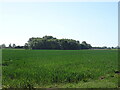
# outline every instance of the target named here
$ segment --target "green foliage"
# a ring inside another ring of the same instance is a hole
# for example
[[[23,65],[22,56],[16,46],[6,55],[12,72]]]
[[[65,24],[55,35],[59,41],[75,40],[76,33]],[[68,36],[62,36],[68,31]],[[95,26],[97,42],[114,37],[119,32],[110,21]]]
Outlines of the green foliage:
[[[12,48],[11,42],[9,45],[9,48]]]
[[[25,49],[29,49],[29,47],[28,43],[25,43],[24,48]]]
[[[72,39],[58,39],[51,36],[45,36],[42,38],[38,38],[40,37],[34,38],[33,37],[29,39],[28,44],[29,48],[32,49],[54,49],[69,50],[73,50],[86,49],[90,49],[92,46],[91,45],[86,43],[85,40],[82,44],[78,43],[80,42]]]
[[[12,47],[15,48],[16,46],[14,43]]]
[[[49,36],[45,35],[47,36],[43,36],[43,39],[57,39],[52,36]]]
[[[80,45],[80,49],[91,49],[93,47],[89,44],[87,44],[84,40]]]
[[[89,87],[90,87],[89,81],[93,80],[101,80],[101,77],[104,77],[105,79],[109,77],[113,77],[113,79],[116,77],[114,71],[118,69],[117,56],[117,50],[22,50],[8,49],[10,50],[4,49],[3,52],[3,74],[2,72],[3,87],[15,87],[19,88],[21,87],[26,88],[41,87],[45,87],[51,85],[58,84],[68,84],[70,83],[72,85],[76,84],[80,82],[86,83],[88,82]],[[117,83],[114,83],[110,78],[110,84],[111,86],[113,82],[115,87],[115,84],[117,87]],[[95,84],[93,81],[92,84]],[[92,87],[94,87],[95,86],[90,86]],[[115,82],[117,81],[116,79]],[[97,87],[97,82],[96,85]],[[78,87],[80,86],[75,86]]]

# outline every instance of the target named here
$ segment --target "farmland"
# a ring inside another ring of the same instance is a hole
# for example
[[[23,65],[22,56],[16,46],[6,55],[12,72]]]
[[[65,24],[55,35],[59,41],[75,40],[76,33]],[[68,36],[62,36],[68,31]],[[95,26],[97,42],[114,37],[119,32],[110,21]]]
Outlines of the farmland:
[[[12,49],[3,49],[2,66],[3,64],[2,71],[2,84],[4,88],[11,88],[9,87],[18,88],[45,88],[58,88],[62,87],[65,88],[69,87],[78,88],[98,88],[113,87],[117,87],[118,83],[118,73],[114,73],[119,70],[118,69],[118,55],[117,50],[28,50],[20,49],[22,50]]]

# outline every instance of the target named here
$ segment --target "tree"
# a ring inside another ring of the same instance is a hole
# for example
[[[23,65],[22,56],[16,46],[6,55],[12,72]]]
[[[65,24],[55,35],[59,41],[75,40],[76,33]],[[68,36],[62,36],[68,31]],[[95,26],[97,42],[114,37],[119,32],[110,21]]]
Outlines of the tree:
[[[83,41],[80,45],[80,49],[91,49],[93,47],[91,45],[86,43],[86,41]]]
[[[69,50],[73,50],[86,49],[90,49],[92,47],[89,43],[88,45],[84,40],[80,45],[79,41],[78,41],[71,39],[59,39],[55,38],[52,36],[45,36],[42,38],[37,37],[35,38],[36,37],[29,38],[28,43],[26,43],[24,47],[26,48],[29,47],[31,49],[54,49]]]
[[[7,45],[3,44],[2,43],[1,48],[6,48],[6,46]]]
[[[25,47],[23,46],[18,46],[20,45],[16,46],[15,48],[19,49],[23,49]]]
[[[12,48],[11,43],[9,44],[9,48]]]
[[[45,35],[47,36],[43,36],[43,39],[57,39],[52,36],[49,36]]]
[[[66,50],[75,50],[79,49],[79,45],[80,46],[78,41],[70,39],[60,39],[59,42],[60,43],[61,49]]]
[[[25,43],[24,48],[25,49],[29,49],[29,47],[28,43]]]
[[[15,48],[16,46],[14,43],[12,47]]]

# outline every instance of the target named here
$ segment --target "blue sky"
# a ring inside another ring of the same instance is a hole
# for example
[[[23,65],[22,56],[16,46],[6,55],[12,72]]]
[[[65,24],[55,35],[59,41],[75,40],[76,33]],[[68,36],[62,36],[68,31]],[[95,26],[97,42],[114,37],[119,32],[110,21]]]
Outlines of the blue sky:
[[[7,45],[10,43],[14,43],[17,45],[23,45],[27,42],[29,38],[34,37],[42,37],[45,35],[51,35],[58,38],[66,38],[73,39],[81,41],[79,42],[85,41],[93,46],[109,46],[107,47],[113,46],[117,46],[118,44],[118,3],[116,2],[43,2],[35,3],[23,2],[15,3],[10,2],[12,3],[0,3],[0,44],[4,43]]]

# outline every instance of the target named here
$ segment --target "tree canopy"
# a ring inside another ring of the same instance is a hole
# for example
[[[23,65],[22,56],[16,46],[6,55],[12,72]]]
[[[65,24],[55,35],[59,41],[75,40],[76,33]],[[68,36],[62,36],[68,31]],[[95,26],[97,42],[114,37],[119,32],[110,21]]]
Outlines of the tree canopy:
[[[27,48],[32,49],[52,49],[67,50],[74,50],[85,49],[89,49],[93,47],[89,44],[87,44],[84,40],[80,45],[80,42],[72,39],[58,39],[52,36],[45,36],[41,38],[39,37],[35,37],[29,38],[28,43],[25,43],[25,46],[24,46],[27,50]]]

